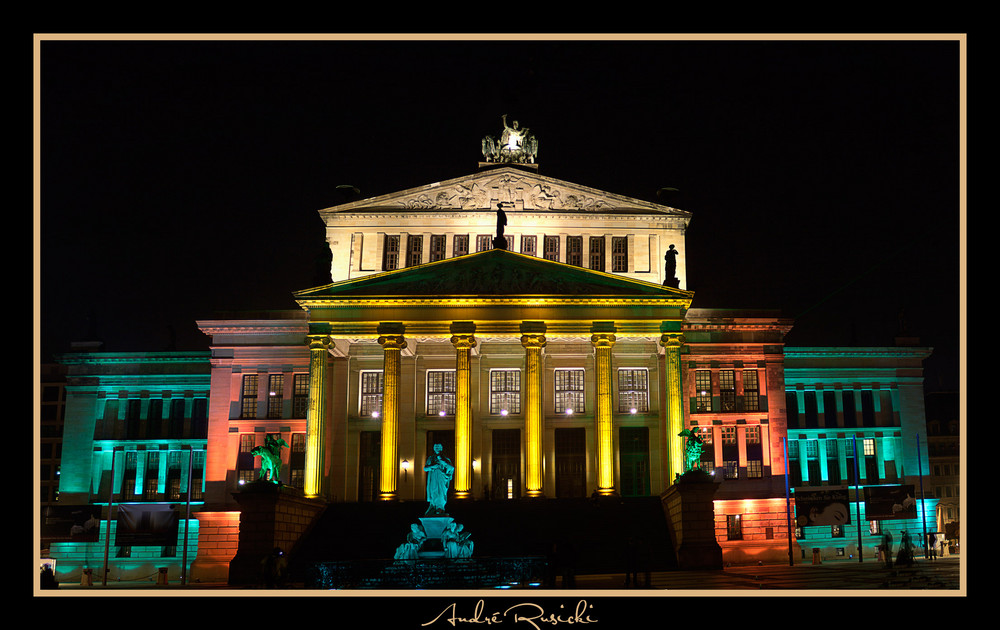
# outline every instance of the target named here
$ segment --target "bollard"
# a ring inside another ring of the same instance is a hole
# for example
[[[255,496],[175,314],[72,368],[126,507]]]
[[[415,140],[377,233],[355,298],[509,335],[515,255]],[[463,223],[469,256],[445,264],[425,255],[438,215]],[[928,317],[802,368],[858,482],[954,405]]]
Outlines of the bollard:
[[[92,573],[93,569],[89,568],[85,568],[82,572],[81,579],[81,586],[89,587],[92,586]]]
[[[812,548],[812,553],[813,555],[812,560],[812,564],[822,564],[820,548]]]
[[[161,567],[157,569],[159,573],[157,581],[157,585],[167,585],[168,581],[167,577],[168,569],[167,567]]]

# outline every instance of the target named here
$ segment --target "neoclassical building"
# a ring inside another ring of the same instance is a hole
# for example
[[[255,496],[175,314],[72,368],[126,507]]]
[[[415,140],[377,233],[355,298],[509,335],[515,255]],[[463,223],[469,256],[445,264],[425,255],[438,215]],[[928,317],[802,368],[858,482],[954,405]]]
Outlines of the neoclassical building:
[[[914,479],[918,467],[910,436],[925,430],[918,386],[927,349],[790,350],[783,339],[795,323],[773,312],[697,308],[695,293],[687,289],[685,234],[691,213],[539,175],[537,163],[482,162],[477,173],[320,210],[332,256],[330,284],[293,291],[297,309],[197,321],[208,340],[207,387],[187,396],[199,415],[204,401],[204,468],[179,483],[198,483],[197,550],[189,574],[223,580],[240,522],[236,492],[259,475],[260,459],[250,452],[271,434],[286,440],[280,482],[300,489],[304,497],[329,503],[424,500],[426,458],[438,443],[455,463],[454,500],[659,496],[684,469],[682,430],[696,431],[705,444],[700,465],[720,479],[715,505],[716,537],[728,562],[779,561],[817,545],[833,554],[851,554],[859,539],[849,531],[799,531],[790,543],[787,482],[839,486],[846,481],[843,441],[859,434],[870,439],[876,463],[861,478],[889,484]],[[85,425],[72,452],[82,488],[107,483],[108,449],[139,449],[126,431],[105,442],[89,442]],[[90,419],[134,413],[120,403],[112,411],[88,408]],[[862,520],[863,547],[877,545],[877,528]],[[857,420],[845,411],[845,391],[858,392]],[[68,387],[65,426],[72,430],[72,390]],[[109,390],[91,401],[121,401],[122,395]],[[811,442],[819,443],[819,469],[810,464]],[[93,502],[100,493],[80,491],[73,498]],[[141,424],[146,403],[133,408]],[[812,423],[815,408],[824,421]]]

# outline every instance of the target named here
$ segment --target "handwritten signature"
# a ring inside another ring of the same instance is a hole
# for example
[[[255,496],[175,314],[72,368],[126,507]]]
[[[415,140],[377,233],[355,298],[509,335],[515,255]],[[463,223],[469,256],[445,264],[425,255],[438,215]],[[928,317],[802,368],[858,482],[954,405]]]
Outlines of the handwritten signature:
[[[598,620],[590,617],[594,605],[580,599],[571,614],[563,605],[558,606],[561,610],[556,613],[549,613],[540,605],[528,602],[515,604],[502,611],[495,611],[491,613],[485,613],[485,602],[481,598],[475,606],[471,617],[458,616],[457,602],[450,603],[434,619],[420,625],[425,627],[443,620],[453,627],[462,624],[499,624],[505,621],[525,622],[537,630],[540,630],[542,624],[549,626],[564,624],[580,624],[597,623]]]

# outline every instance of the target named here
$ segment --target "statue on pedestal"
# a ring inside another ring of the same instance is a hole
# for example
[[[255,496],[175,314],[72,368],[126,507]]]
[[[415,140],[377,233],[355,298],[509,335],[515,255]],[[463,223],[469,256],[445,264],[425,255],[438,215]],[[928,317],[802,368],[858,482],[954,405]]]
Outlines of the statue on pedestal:
[[[536,137],[529,132],[528,128],[521,128],[516,120],[510,125],[507,124],[507,115],[503,113],[502,120],[504,129],[498,142],[493,136],[486,136],[482,142],[482,153],[487,162],[516,163],[534,163],[537,156],[538,144]]]
[[[446,515],[445,507],[447,502],[447,497],[449,486],[454,474],[455,468],[450,459],[442,455],[443,445],[435,444],[433,448],[434,452],[427,460],[423,471],[428,472],[426,494],[429,505],[424,516],[433,516]]]
[[[503,209],[503,202],[497,204],[497,226],[496,235],[493,241],[493,248],[507,250],[508,246],[506,238],[504,234],[505,228],[507,224],[507,219],[506,214]]]
[[[678,435],[686,438],[685,451],[685,473],[696,469],[700,469],[700,460],[704,442],[697,433],[685,428]]]
[[[665,254],[665,268],[663,285],[677,288],[679,284],[679,280],[676,276],[676,259],[679,253],[675,248],[675,244],[670,244],[668,250]]]

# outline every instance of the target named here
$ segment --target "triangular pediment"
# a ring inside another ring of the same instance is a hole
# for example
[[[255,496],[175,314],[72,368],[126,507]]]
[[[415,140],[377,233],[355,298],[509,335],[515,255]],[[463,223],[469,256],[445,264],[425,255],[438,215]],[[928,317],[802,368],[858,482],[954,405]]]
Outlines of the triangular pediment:
[[[303,305],[311,301],[389,297],[407,297],[428,300],[459,297],[523,298],[527,297],[654,298],[690,302],[694,293],[613,274],[600,272],[500,249],[494,249],[408,268],[371,275],[296,292],[295,297]]]
[[[359,212],[439,211],[461,211],[496,210],[496,203],[503,203],[518,210],[558,212],[651,213],[686,218],[690,216],[689,212],[548,177],[513,166],[501,166],[482,170],[478,173],[423,186],[331,207],[320,211],[320,215]]]

